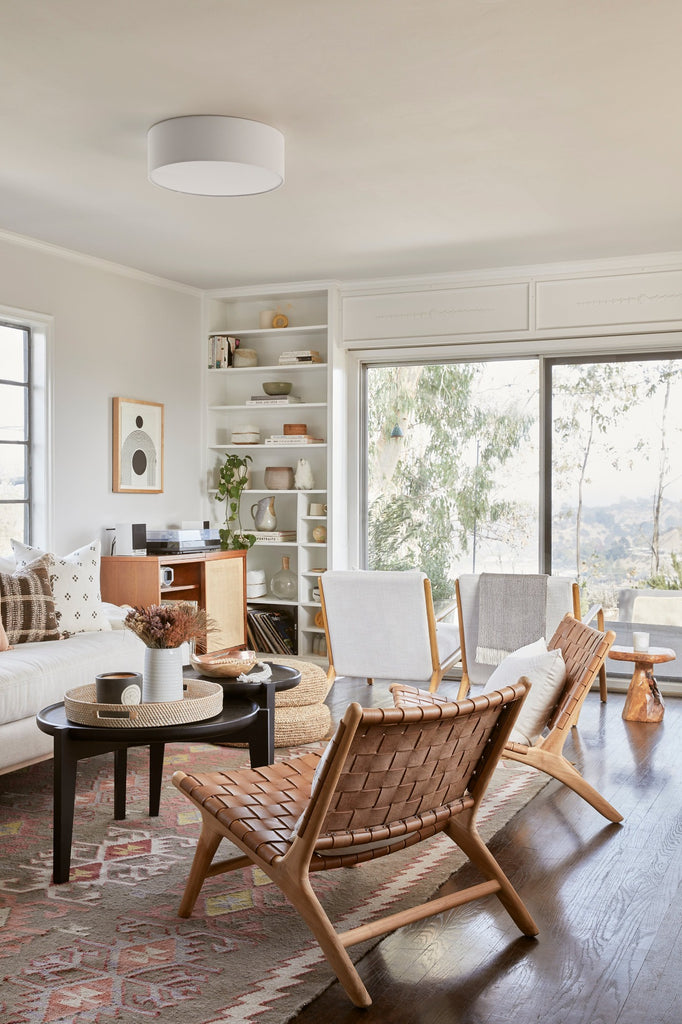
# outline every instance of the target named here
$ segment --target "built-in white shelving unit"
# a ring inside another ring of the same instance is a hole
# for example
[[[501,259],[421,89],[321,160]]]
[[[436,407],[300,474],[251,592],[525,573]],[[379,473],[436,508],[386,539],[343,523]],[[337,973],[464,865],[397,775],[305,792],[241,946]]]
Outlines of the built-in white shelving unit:
[[[270,289],[230,290],[211,292],[205,303],[203,355],[206,364],[209,334],[225,334],[240,339],[239,350],[254,349],[258,365],[205,370],[205,394],[206,482],[208,518],[217,525],[224,523],[225,505],[215,501],[216,477],[225,455],[232,452],[250,456],[250,487],[242,493],[241,520],[245,531],[255,530],[251,509],[263,496],[274,496],[277,530],[295,531],[295,541],[257,541],[247,554],[247,571],[260,569],[265,572],[268,595],[248,600],[249,606],[279,610],[293,618],[297,629],[297,654],[313,659],[326,660],[319,647],[324,632],[315,621],[322,606],[313,594],[319,573],[328,568],[333,534],[331,440],[333,425],[332,403],[333,327],[336,317],[336,297],[334,287],[323,285]],[[309,461],[314,484],[310,488],[285,490],[267,489],[264,480],[267,467],[292,467],[295,473],[299,458]],[[298,592],[296,601],[277,599],[270,591],[271,577],[281,568],[283,555],[289,557],[291,570],[297,574]],[[295,403],[274,405],[248,404],[253,395],[264,395],[262,384],[269,381],[289,381],[292,386],[291,395],[301,400]],[[322,443],[302,444],[293,435],[290,443],[266,444],[266,437],[284,434],[284,423],[306,423],[308,435],[322,439]],[[322,362],[281,365],[278,359],[281,353],[294,350],[319,351]],[[259,442],[237,445],[232,439],[236,429],[252,424],[261,433]],[[277,328],[261,326],[261,313],[270,309],[287,315],[289,326]],[[322,526],[328,531],[325,542],[315,541],[312,530]],[[327,516],[310,515],[310,504],[327,506]]]

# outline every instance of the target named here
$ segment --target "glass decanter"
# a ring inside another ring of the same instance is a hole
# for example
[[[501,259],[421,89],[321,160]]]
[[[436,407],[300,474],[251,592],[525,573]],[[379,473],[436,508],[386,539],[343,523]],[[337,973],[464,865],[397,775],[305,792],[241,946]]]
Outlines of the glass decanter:
[[[288,556],[282,556],[282,568],[273,575],[270,584],[270,588],[273,595],[284,600],[291,600],[295,601],[297,597],[297,581],[296,574],[289,569],[290,560]]]

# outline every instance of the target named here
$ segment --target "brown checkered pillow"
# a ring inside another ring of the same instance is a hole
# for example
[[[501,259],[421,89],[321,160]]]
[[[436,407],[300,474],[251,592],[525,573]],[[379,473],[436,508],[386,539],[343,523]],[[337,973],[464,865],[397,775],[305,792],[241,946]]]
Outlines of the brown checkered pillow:
[[[0,573],[0,615],[10,644],[60,639],[56,621],[54,602],[49,577],[47,559],[39,559],[11,574]]]

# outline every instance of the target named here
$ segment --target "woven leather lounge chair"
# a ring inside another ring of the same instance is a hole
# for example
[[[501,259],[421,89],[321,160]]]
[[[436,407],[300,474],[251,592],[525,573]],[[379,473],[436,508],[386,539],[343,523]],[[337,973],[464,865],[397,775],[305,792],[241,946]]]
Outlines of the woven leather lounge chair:
[[[484,896],[496,894],[521,931],[529,937],[538,933],[535,923],[498,864],[478,835],[476,824],[477,811],[528,687],[524,682],[457,705],[363,710],[356,702],[350,705],[323,755],[311,753],[262,768],[196,775],[179,771],[173,777],[174,784],[199,808],[204,822],[179,914],[189,917],[206,878],[254,863],[276,883],[310,928],[349,997],[358,1006],[368,1006],[372,1001],[345,949],[351,945]],[[309,873],[354,865],[402,850],[441,832],[446,833],[480,870],[485,881],[460,891],[338,934],[312,890]],[[229,839],[242,853],[223,862],[211,863],[222,838]]]
[[[595,788],[590,785],[563,754],[563,747],[572,727],[576,725],[584,701],[607,656],[616,636],[612,631],[603,632],[590,627],[570,615],[565,615],[548,644],[548,650],[561,650],[566,668],[566,676],[563,685],[539,730],[540,734],[532,744],[516,740],[518,728],[524,723],[521,716],[503,751],[503,757],[527,764],[557,779],[574,791],[610,821],[619,822],[623,817]],[[401,684],[394,684],[391,688],[396,706],[402,707],[444,705],[448,700],[439,695]]]

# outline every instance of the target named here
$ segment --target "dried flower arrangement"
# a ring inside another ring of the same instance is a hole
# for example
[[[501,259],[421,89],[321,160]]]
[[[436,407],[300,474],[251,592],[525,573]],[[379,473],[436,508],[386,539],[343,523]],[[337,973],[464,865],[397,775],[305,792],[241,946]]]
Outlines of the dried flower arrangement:
[[[206,632],[212,625],[204,609],[200,608],[189,602],[176,602],[162,605],[151,605],[147,607],[136,607],[129,611],[124,621],[124,625],[138,636],[148,648],[176,648],[195,638],[197,648],[205,645]]]

